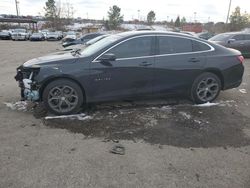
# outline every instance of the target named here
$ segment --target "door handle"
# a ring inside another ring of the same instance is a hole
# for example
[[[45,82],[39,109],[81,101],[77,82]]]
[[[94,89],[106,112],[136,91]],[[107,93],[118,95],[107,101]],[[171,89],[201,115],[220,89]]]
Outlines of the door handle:
[[[144,67],[152,65],[152,63],[147,62],[143,62],[138,65],[140,66],[144,66]]]
[[[200,62],[200,60],[196,58],[191,58],[187,61],[190,62]]]

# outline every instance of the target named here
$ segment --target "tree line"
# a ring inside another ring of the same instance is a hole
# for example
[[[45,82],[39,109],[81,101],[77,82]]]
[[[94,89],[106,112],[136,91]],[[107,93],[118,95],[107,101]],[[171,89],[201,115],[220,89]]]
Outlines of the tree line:
[[[58,3],[54,0],[48,0],[45,4],[44,11],[45,9],[45,17],[48,21],[48,25],[54,28],[59,29],[61,28],[58,28],[64,24],[69,24],[71,19],[73,19],[74,13],[74,9],[72,4],[68,3],[61,5],[60,0]],[[240,30],[247,27],[250,27],[250,14],[246,13],[247,12],[241,13],[240,7],[236,7],[234,11],[231,14],[229,20],[230,22],[226,27],[227,30],[234,31]],[[103,21],[104,26],[109,30],[114,30],[118,28],[123,21],[124,16],[121,13],[121,8],[116,5],[110,7],[107,13],[107,19]],[[178,15],[175,21],[171,20],[169,24],[175,27],[179,28],[186,24],[187,22],[185,17],[180,18]],[[152,10],[148,12],[147,17],[147,24],[150,25],[154,24],[154,23],[156,19],[156,13]]]

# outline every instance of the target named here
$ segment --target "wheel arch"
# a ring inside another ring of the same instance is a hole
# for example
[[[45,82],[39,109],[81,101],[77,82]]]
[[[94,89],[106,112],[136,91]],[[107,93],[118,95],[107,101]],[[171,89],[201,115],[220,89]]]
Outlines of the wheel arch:
[[[41,102],[43,100],[42,97],[44,90],[48,84],[52,82],[53,81],[61,79],[66,79],[70,80],[74,82],[81,88],[83,95],[84,102],[87,102],[87,97],[85,89],[83,85],[79,83],[81,82],[77,81],[78,80],[72,77],[67,75],[62,75],[64,76],[55,76],[47,78],[42,84],[39,90],[39,95],[41,96],[40,98]]]
[[[220,70],[215,68],[207,68],[207,70],[206,68],[204,72],[209,72],[215,74],[217,77],[218,75],[219,80],[220,78],[221,83],[221,87],[223,90],[224,86],[224,77]]]

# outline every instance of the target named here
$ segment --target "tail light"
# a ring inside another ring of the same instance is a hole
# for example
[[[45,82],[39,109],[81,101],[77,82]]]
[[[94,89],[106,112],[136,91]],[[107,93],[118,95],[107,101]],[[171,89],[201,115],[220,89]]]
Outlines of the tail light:
[[[237,57],[241,64],[242,63],[243,65],[244,59],[244,58],[241,54],[240,56],[237,56]]]

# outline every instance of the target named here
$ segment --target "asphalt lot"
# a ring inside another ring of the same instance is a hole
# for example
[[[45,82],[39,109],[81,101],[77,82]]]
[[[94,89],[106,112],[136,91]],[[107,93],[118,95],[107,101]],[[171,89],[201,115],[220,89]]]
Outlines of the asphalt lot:
[[[202,107],[192,105],[189,101],[173,99],[164,99],[148,101],[121,102],[102,104],[93,107],[87,111],[88,118],[80,120],[76,119],[35,119],[30,110],[11,110],[5,103],[12,104],[19,101],[19,89],[13,77],[17,66],[30,59],[48,53],[53,52],[61,48],[59,42],[0,41],[0,126],[0,187],[37,187],[68,187],[105,187],[109,188],[124,187],[140,187],[144,188],[151,187],[215,187],[250,188],[250,59],[245,60],[245,71],[243,84],[238,88],[222,92],[216,101],[214,106]],[[125,148],[125,155],[116,155],[109,152],[118,140]]]

